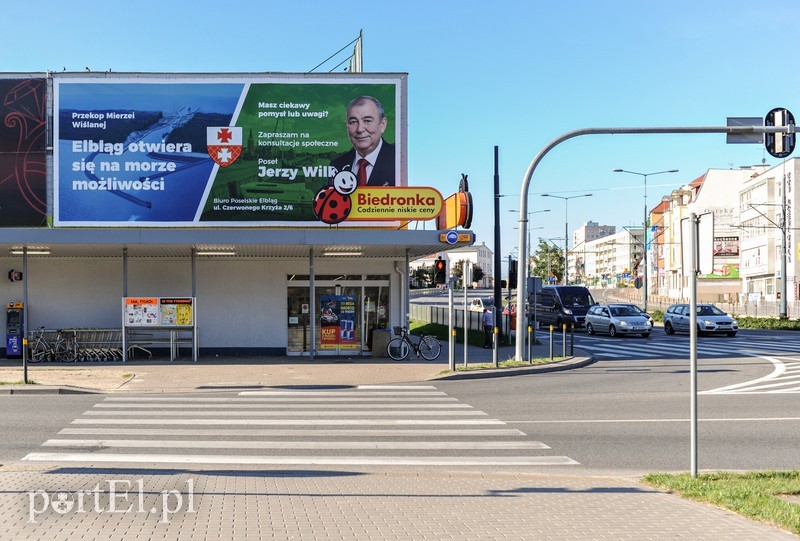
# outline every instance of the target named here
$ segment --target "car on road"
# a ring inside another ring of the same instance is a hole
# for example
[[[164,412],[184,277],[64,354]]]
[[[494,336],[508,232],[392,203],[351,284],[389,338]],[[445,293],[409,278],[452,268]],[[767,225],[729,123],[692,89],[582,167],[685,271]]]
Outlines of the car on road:
[[[610,304],[606,305],[597,305],[590,307],[586,315],[585,322],[586,332],[591,335],[597,333],[606,333],[613,337],[625,334],[640,334],[644,337],[648,337],[652,331],[653,325],[652,321],[646,317],[635,307],[628,304]]]
[[[479,312],[483,312],[485,308],[491,310],[492,310],[494,304],[492,299],[488,298],[476,298],[471,300],[468,306],[469,311]]]
[[[698,335],[709,334],[725,334],[731,337],[735,336],[738,330],[738,323],[733,317],[712,304],[697,304],[696,309]],[[664,314],[664,331],[669,335],[679,332],[690,332],[690,323],[691,309],[689,304],[672,304]]]

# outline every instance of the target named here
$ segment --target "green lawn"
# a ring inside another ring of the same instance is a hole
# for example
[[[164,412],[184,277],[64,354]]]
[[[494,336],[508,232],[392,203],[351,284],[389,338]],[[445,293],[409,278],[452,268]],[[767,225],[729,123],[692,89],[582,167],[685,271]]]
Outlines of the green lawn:
[[[699,475],[693,480],[689,474],[674,475],[657,473],[646,476],[643,481],[655,487],[672,491],[684,497],[729,509],[743,516],[780,527],[796,534],[800,534],[800,502],[800,473],[797,469],[789,471],[772,471],[741,473],[731,473],[723,472]]]

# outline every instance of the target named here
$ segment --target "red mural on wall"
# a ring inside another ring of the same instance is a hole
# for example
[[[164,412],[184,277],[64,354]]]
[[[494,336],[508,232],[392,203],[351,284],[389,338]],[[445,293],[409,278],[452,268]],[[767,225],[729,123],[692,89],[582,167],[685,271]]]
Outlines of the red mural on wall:
[[[47,206],[46,183],[46,79],[0,79],[0,227],[29,227],[46,225]]]

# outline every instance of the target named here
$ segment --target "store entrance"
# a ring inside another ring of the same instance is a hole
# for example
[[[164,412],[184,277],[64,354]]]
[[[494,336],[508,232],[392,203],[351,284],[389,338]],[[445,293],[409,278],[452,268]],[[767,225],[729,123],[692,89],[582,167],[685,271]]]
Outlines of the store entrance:
[[[336,277],[332,280],[316,277],[313,302],[309,296],[310,286],[297,275],[291,277],[287,290],[288,324],[287,355],[310,355],[313,343],[314,354],[322,356],[347,356],[367,354],[371,351],[373,333],[377,329],[386,329],[389,321],[389,276],[356,276]],[[312,301],[315,313],[315,334],[311,337],[311,305]]]

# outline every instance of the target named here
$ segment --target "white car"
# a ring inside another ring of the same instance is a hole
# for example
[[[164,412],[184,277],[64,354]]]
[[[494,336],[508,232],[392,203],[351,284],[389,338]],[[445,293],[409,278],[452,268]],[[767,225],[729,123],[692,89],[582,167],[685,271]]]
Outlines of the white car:
[[[738,323],[734,318],[712,304],[697,304],[696,309],[697,313],[696,318],[698,335],[707,334],[725,334],[731,337],[735,336],[738,330]],[[669,335],[679,332],[690,332],[691,310],[689,304],[675,304],[670,306],[664,314],[664,330]]]
[[[483,312],[485,308],[491,310],[492,310],[493,306],[493,300],[486,298],[476,298],[472,299],[468,306],[469,311],[479,312]]]
[[[606,333],[613,337],[624,334],[640,334],[644,337],[648,337],[652,331],[653,325],[652,321],[633,306],[626,304],[611,304],[607,305],[596,305],[589,308],[585,321],[586,332],[591,335],[597,333]]]

